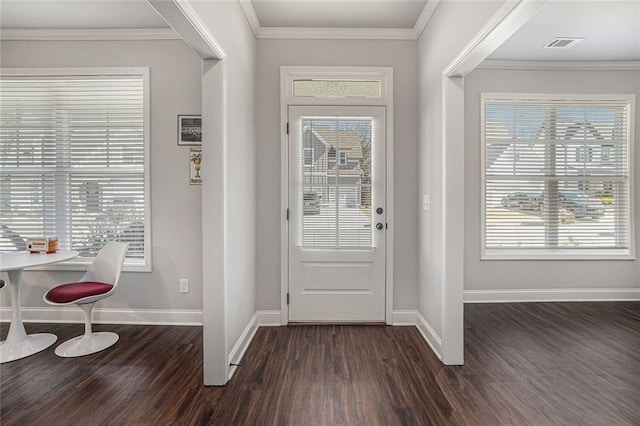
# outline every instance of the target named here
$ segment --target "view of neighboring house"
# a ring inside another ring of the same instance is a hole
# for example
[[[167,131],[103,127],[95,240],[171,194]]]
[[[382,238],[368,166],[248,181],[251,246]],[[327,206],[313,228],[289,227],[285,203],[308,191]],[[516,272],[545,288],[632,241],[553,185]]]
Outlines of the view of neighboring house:
[[[487,126],[493,135],[500,135],[500,140],[487,140],[486,163],[486,171],[488,175],[509,175],[532,176],[559,175],[571,177],[614,176],[624,156],[625,145],[620,143],[621,138],[618,134],[617,125],[614,119],[610,121],[592,122],[568,121],[558,121],[554,129],[546,129],[540,122],[536,129],[516,129],[514,124],[497,121],[487,122]],[[613,183],[605,179],[597,180],[589,179],[585,181],[565,182],[567,190],[581,190],[598,197],[613,197]],[[567,142],[549,144],[547,134],[554,131],[557,139]],[[541,192],[544,188],[544,182],[540,181],[538,185]],[[502,137],[510,139],[508,143],[501,139]]]
[[[333,202],[337,199],[348,206],[370,206],[370,180],[369,169],[371,161],[370,148],[370,123],[362,122],[303,120],[303,184],[306,192],[316,192],[322,197],[323,203]]]

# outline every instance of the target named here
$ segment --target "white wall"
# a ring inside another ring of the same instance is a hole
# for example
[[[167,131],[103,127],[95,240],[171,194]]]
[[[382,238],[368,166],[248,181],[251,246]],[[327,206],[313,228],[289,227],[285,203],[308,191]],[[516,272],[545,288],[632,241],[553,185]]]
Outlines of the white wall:
[[[257,194],[258,216],[257,267],[258,272],[257,309],[280,309],[281,262],[280,239],[281,200],[280,163],[280,66],[384,66],[393,67],[394,77],[394,168],[395,226],[394,243],[394,309],[415,309],[417,296],[417,144],[417,62],[416,41],[352,40],[293,40],[259,39],[258,43],[257,80],[257,175],[258,179]]]
[[[497,11],[504,1],[458,1],[454,2],[442,1],[438,6],[418,42],[419,82],[419,194],[431,194],[431,212],[424,212],[420,203],[419,218],[419,304],[418,309],[436,334],[442,338],[443,291],[443,231],[444,218],[442,209],[443,197],[443,152],[442,148],[443,128],[443,113],[442,72]]]
[[[149,273],[123,273],[117,294],[99,303],[100,308],[176,310],[202,310],[202,264],[200,255],[201,191],[199,186],[190,186],[188,172],[188,147],[177,146],[177,114],[200,114],[200,58],[180,40],[163,41],[71,41],[57,42],[24,41],[3,41],[1,48],[1,63],[3,67],[128,67],[141,66],[150,67],[151,123],[150,149],[151,153],[151,187],[152,253],[153,271]],[[42,295],[55,284],[79,279],[83,272],[25,272],[22,303],[26,307],[48,307],[42,300]],[[179,294],[178,289],[178,278],[190,278],[191,289],[189,294]],[[8,292],[2,292],[2,306],[9,306]]]
[[[256,41],[238,2],[191,1],[190,4],[227,55],[224,60],[227,97],[227,128],[226,185],[224,189],[226,198],[225,217],[225,269],[224,274],[225,346],[228,355],[256,311],[255,295],[256,291],[256,146],[255,132]]]
[[[636,261],[480,261],[481,237],[480,221],[481,217],[481,133],[480,96],[482,92],[602,94],[636,94],[636,103],[640,98],[640,71],[541,71],[477,69],[468,75],[465,82],[465,290],[505,289],[632,288],[640,288],[640,262]],[[635,219],[635,234],[636,242],[640,234],[640,175],[636,167],[640,164],[640,149],[634,143],[635,153]],[[636,106],[635,117],[635,140],[640,130],[640,114]]]

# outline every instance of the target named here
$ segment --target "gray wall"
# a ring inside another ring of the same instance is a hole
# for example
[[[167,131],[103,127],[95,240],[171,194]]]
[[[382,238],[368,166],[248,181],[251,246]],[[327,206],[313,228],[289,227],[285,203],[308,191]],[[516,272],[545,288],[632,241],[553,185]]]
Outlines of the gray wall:
[[[442,288],[444,279],[443,262],[443,237],[442,232],[444,221],[442,208],[443,196],[442,190],[443,180],[442,121],[443,115],[442,72],[489,20],[505,1],[485,1],[479,2],[467,1],[443,2],[439,4],[425,30],[418,41],[419,85],[419,194],[431,194],[431,212],[423,211],[420,202],[419,221],[419,311],[438,335],[442,337],[442,317],[443,307]]]
[[[480,260],[481,238],[481,166],[480,162],[481,148],[481,128],[480,97],[482,92],[604,94],[636,94],[636,103],[640,98],[640,71],[542,71],[477,69],[467,76],[465,85],[465,290],[501,289],[634,288],[640,287],[640,261],[516,261]],[[635,237],[637,242],[640,230],[640,219],[636,212],[640,212],[640,173],[635,170]],[[640,114],[636,106],[635,117],[635,140],[640,130]],[[633,164],[637,167],[640,162],[640,151],[632,140],[635,152]]]
[[[259,39],[258,43],[257,78],[257,198],[258,211],[257,222],[257,305],[258,309],[280,309],[281,262],[280,231],[280,203],[281,197],[280,166],[280,66],[384,66],[393,67],[394,73],[394,194],[395,198],[394,273],[394,309],[415,309],[417,296],[417,169],[417,64],[416,41],[346,40],[289,40]]]
[[[151,179],[152,253],[153,271],[149,273],[123,273],[117,293],[100,303],[101,308],[176,310],[202,310],[202,265],[200,253],[201,191],[199,186],[190,186],[188,180],[188,147],[177,146],[177,114],[200,114],[200,58],[180,40],[165,41],[77,41],[51,42],[29,41],[3,41],[1,47],[1,63],[3,67],[130,67],[141,66],[150,67],[151,123],[150,149],[151,153]],[[26,307],[45,307],[41,296],[55,284],[79,279],[83,272],[25,272],[22,303]],[[190,294],[178,293],[178,278],[189,278],[191,282]],[[9,306],[8,293],[3,291],[2,306]]]

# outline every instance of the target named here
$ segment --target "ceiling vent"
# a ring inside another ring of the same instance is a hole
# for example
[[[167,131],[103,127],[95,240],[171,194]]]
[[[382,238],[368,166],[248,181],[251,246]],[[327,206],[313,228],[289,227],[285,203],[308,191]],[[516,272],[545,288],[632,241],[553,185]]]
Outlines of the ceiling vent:
[[[573,47],[576,44],[585,38],[576,38],[562,37],[558,37],[553,40],[544,47],[547,48],[558,48],[565,49]]]

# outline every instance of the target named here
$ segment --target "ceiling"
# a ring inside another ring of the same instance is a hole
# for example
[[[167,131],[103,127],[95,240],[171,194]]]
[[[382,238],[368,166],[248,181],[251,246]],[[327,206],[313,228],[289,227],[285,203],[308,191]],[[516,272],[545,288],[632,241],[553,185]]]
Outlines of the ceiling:
[[[315,28],[397,28],[410,29],[414,27],[419,16],[428,0],[361,0],[357,1],[349,0],[252,0],[251,2],[261,27],[265,28],[280,27]]]
[[[640,0],[552,0],[535,16],[490,56],[491,60],[549,61],[640,61]],[[239,0],[257,38],[340,38],[417,39],[437,6],[439,0]],[[4,30],[66,30],[89,29],[95,30],[156,29],[171,31],[163,19],[143,0],[0,0],[0,27]],[[556,37],[584,37],[583,41],[568,49],[548,49],[542,48]],[[189,0],[194,2],[215,0]]]
[[[493,60],[548,61],[640,61],[640,0],[614,1],[596,1],[583,0],[579,1],[551,1],[487,59]],[[560,48],[552,49],[543,47],[557,37],[585,38],[572,47],[565,49]]]
[[[428,0],[242,0],[243,7],[253,9],[260,28],[359,28],[413,29]],[[98,29],[149,28],[166,28],[167,25],[144,0],[2,0],[1,5],[2,28],[11,29],[67,29],[94,28]]]
[[[166,23],[145,0],[64,0],[60,1],[30,0],[1,0],[0,7],[0,26],[4,29],[135,29],[168,28]]]

